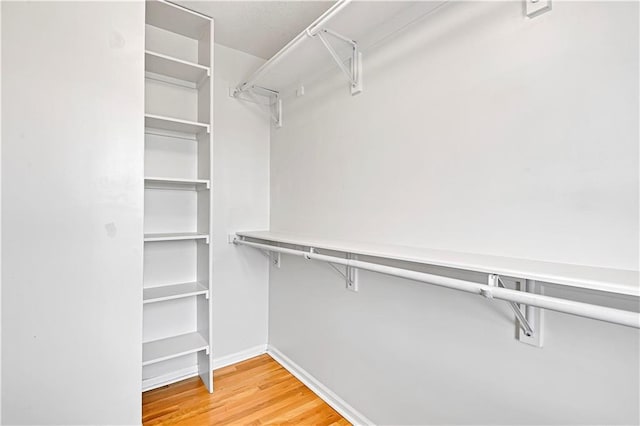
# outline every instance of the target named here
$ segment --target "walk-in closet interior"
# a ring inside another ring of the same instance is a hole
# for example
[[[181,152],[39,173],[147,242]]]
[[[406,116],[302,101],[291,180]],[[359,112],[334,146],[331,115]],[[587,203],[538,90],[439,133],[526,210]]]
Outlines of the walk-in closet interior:
[[[268,425],[636,425],[640,423],[640,9],[639,1],[484,0],[372,1],[275,1],[143,0],[122,2],[0,1],[0,344],[0,425]]]

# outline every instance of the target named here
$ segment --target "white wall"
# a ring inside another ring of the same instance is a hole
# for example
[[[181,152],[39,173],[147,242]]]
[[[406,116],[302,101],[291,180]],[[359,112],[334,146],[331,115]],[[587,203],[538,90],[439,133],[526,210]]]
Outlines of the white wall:
[[[2,210],[2,293],[2,411],[4,424],[139,424],[141,420],[142,237],[143,201],[143,88],[144,2],[2,2]]]
[[[2,124],[2,102],[0,101],[0,320],[2,317],[2,296],[1,298],[2,290],[2,225],[2,187],[1,183],[2,179]],[[2,349],[2,328],[0,323],[0,424],[2,424]],[[1,41],[2,27],[2,8],[0,5],[0,100],[2,99],[2,45]]]
[[[238,84],[241,78],[259,67],[265,61],[251,55],[216,44],[215,48],[214,97],[214,157],[212,187],[214,200],[213,227],[214,268],[213,275],[213,315],[214,365],[218,364],[225,358],[243,352],[249,353],[265,349],[267,341],[268,302],[268,264],[258,252],[239,249],[227,243],[227,235],[238,230],[265,229],[269,223],[269,139],[270,125],[268,113],[264,107],[234,99],[228,96],[228,89]]]
[[[271,132],[271,229],[328,238],[421,246],[616,268],[638,269],[638,3],[556,2],[552,12],[532,20],[523,19],[521,2],[451,2],[421,23],[365,55],[365,93],[352,98],[338,69],[324,82],[306,86],[306,96],[286,100],[284,128]],[[519,344],[514,338],[514,321],[506,305],[455,292],[365,272],[360,277],[360,293],[346,293],[342,279],[326,265],[285,257],[281,269],[271,269],[269,342],[377,424],[636,424],[640,421],[639,334],[637,330],[548,312],[544,349]],[[637,301],[605,299],[598,295],[548,289],[549,294],[598,301],[637,310]]]

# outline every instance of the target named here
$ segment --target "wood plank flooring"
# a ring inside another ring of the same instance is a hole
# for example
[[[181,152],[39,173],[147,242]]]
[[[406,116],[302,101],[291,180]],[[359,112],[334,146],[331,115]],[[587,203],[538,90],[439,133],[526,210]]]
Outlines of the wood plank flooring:
[[[299,425],[350,425],[346,420],[268,355],[262,355],[243,362],[219,369],[214,371],[215,392],[210,395],[198,377],[193,378],[143,393],[143,405],[142,414],[144,426],[175,424],[200,426],[205,425],[272,425],[276,424]]]

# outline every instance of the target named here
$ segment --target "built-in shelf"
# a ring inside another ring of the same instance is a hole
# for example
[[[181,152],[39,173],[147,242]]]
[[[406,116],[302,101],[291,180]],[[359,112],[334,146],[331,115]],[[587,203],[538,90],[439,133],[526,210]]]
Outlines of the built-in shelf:
[[[447,1],[391,1],[369,2],[338,0],[322,15],[262,65],[246,80],[240,83],[238,87],[242,87],[244,83],[250,83],[243,87],[259,86],[279,92],[288,96],[293,95],[300,85],[308,84],[324,76],[329,72],[337,74],[342,73],[317,35],[325,28],[350,40],[354,40],[365,57],[370,50],[398,32],[408,27],[447,3]],[[325,35],[338,57],[346,63],[352,52],[352,47],[335,36]]]
[[[173,241],[186,240],[199,240],[201,239],[208,243],[209,238],[209,234],[204,233],[192,232],[188,232],[184,233],[152,233],[144,235],[144,241],[147,242]]]
[[[436,249],[356,242],[346,242],[267,231],[258,231],[254,232],[237,232],[237,235],[254,239],[334,251],[437,266],[508,276],[579,288],[640,297],[640,271],[606,268],[497,256],[441,250]]]
[[[162,189],[185,190],[203,190],[210,189],[210,181],[203,179],[187,179],[175,178],[153,177],[145,177],[145,188],[150,189]]]
[[[191,333],[185,334],[163,339],[143,343],[143,366],[198,352],[204,350],[208,350],[209,346],[203,336],[195,331]]]
[[[214,24],[211,18],[165,0],[145,0],[145,86],[149,95],[145,97],[144,134],[145,168],[150,175],[144,178],[145,226],[144,243],[145,259],[144,270],[146,282],[142,282],[144,312],[142,389],[147,390],[172,383],[197,374],[209,391],[213,392],[212,326],[212,300],[210,286],[213,280],[213,248],[210,244],[212,226],[213,100]],[[175,336],[188,330],[196,332]],[[187,276],[176,281],[175,276]],[[174,335],[161,340],[153,339]],[[188,203],[181,207],[175,203]],[[181,230],[193,232],[168,232]]]
[[[210,75],[210,68],[191,62],[186,61],[163,54],[147,50],[145,52],[145,71],[197,84]]]
[[[207,35],[208,28],[211,23],[211,18],[165,1],[146,1],[146,24],[150,25],[197,40],[202,38]]]
[[[150,114],[145,114],[145,128],[164,130],[175,132],[193,134],[197,134],[203,132],[210,133],[210,127],[208,124],[173,118]]]
[[[208,290],[207,286],[199,282],[191,282],[185,283],[146,288],[143,291],[143,304],[160,302],[182,298],[203,295],[208,296]]]

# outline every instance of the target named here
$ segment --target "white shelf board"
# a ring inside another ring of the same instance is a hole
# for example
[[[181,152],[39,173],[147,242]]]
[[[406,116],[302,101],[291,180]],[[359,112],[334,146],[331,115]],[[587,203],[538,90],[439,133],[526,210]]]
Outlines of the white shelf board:
[[[163,361],[185,355],[198,352],[202,350],[207,350],[209,346],[204,337],[200,334],[196,332],[180,335],[164,339],[143,343],[143,366]]]
[[[144,235],[144,241],[147,242],[173,241],[186,240],[193,240],[204,239],[208,243],[209,236],[208,234],[195,232],[186,232],[184,233],[153,233]]]
[[[352,1],[320,28],[329,29],[357,42],[363,56],[365,77],[367,68],[367,53],[380,44],[411,24],[416,23],[446,4],[446,1],[383,1],[379,2],[365,1]],[[277,91],[288,96],[293,94],[297,85],[310,83],[329,73],[341,74],[341,71],[319,39],[304,34],[300,42],[290,49],[285,56],[269,65],[268,69],[253,84]],[[351,47],[329,35],[326,36],[340,57],[346,61],[351,55]],[[345,89],[349,87],[345,79]],[[366,79],[364,90],[366,90]]]
[[[210,189],[210,181],[205,179],[189,179],[175,178],[153,177],[145,177],[145,188],[150,189],[167,189],[190,190],[199,190]]]
[[[173,32],[194,39],[199,39],[207,27],[212,21],[209,17],[168,2],[160,0],[146,1],[145,20],[147,24]]]
[[[200,295],[208,295],[208,288],[203,283],[197,282],[190,282],[188,283],[184,283],[176,284],[145,288],[143,290],[143,304],[160,302],[165,301],[182,298]]]
[[[210,133],[210,127],[208,124],[173,118],[150,114],[145,114],[145,128],[164,130],[175,132],[193,134],[204,132]]]
[[[515,258],[425,248],[355,242],[346,242],[267,231],[236,232],[240,236],[268,241],[384,258],[486,273],[490,273],[580,288],[633,296],[640,296],[640,271],[616,269]]]
[[[170,56],[147,50],[145,52],[145,71],[163,75],[177,79],[194,83],[198,83],[210,75],[210,68],[194,63],[175,58]]]

